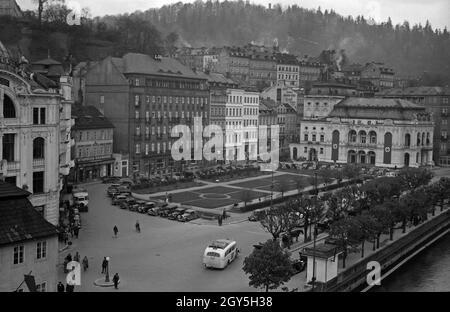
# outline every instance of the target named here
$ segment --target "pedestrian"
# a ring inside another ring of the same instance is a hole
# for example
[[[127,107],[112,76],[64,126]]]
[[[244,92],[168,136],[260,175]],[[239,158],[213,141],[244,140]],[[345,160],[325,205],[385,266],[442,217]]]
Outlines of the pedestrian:
[[[102,262],[102,272],[101,272],[102,274],[106,273],[107,269],[108,260],[107,262],[106,258],[105,256]]]
[[[221,226],[222,226],[222,215],[219,215],[218,218],[218,225]]]
[[[78,252],[77,251],[74,257],[74,261],[79,262],[80,262],[80,256]]]
[[[87,256],[85,256],[82,261],[84,271],[85,271],[87,270],[89,265],[88,264],[88,260]]]
[[[117,237],[118,231],[118,229],[116,225],[115,225],[113,229],[114,235],[116,237]]]
[[[114,278],[113,276],[113,281],[115,289],[118,289],[118,285],[120,280],[120,278],[118,274],[119,273],[115,273]]]
[[[69,233],[68,233],[67,229],[65,229],[63,235],[64,244],[67,245],[69,237]]]
[[[140,225],[138,220],[137,219],[135,226],[137,232],[140,233]]]
[[[75,287],[74,285],[66,284],[66,292],[74,292],[74,287]]]
[[[76,226],[74,230],[75,239],[76,237],[78,240],[79,231],[80,227],[78,226]]]
[[[72,261],[72,256],[70,253],[65,257],[67,258],[65,258],[68,263]]]
[[[64,286],[60,281],[57,286],[57,292],[63,292],[65,291],[65,287]]]
[[[227,210],[223,209],[223,214],[222,212],[223,216],[223,219],[226,219],[227,216],[226,211]]]

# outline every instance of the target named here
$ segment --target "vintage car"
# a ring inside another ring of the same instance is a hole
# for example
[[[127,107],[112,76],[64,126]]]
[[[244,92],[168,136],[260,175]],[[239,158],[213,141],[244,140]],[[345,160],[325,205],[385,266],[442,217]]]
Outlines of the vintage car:
[[[184,212],[188,209],[180,207],[175,209],[169,214],[168,219],[173,220],[177,220],[179,215],[180,216],[184,214]]]
[[[188,222],[195,219],[199,218],[197,211],[191,209],[187,209],[183,214],[178,216],[178,221],[183,222]]]

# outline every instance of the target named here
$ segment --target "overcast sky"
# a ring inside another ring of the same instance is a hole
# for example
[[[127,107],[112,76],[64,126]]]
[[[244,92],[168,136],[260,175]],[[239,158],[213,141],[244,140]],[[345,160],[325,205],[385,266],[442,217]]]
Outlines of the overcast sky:
[[[323,12],[326,9],[333,9],[337,12],[345,16],[350,15],[356,16],[358,15],[371,16],[378,22],[386,21],[389,16],[390,16],[394,24],[408,20],[410,24],[421,23],[423,26],[428,18],[434,28],[449,28],[450,22],[450,0],[296,0],[250,0],[250,2],[265,5],[269,3],[281,3],[282,5],[297,4],[302,7],[315,9],[320,6]],[[159,7],[165,4],[180,2],[176,0],[66,0],[66,2],[76,2],[82,7],[89,7],[94,16],[100,15],[124,13],[139,10],[144,11],[150,8]],[[22,9],[35,9],[37,6],[33,0],[16,0]],[[192,1],[182,1],[185,2],[194,2]]]

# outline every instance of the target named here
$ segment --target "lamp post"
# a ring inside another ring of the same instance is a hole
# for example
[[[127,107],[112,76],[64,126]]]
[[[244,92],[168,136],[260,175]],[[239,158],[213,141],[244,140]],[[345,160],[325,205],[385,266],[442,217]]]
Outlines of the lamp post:
[[[312,285],[312,291],[314,292],[315,287],[316,275],[316,259],[315,254],[317,233],[317,229],[315,225],[314,227],[313,240],[313,268]]]
[[[109,275],[109,265],[110,257],[106,257],[107,264],[106,267],[106,276],[105,281],[106,283],[110,282]]]

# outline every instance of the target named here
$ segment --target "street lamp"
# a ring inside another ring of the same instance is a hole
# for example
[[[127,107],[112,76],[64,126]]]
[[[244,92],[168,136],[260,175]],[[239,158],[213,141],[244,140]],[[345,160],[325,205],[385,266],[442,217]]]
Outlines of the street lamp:
[[[109,275],[109,265],[110,257],[106,257],[107,264],[106,267],[106,276],[105,281],[106,283],[110,282]]]
[[[317,229],[316,225],[314,225],[313,242],[313,276],[311,280],[312,282],[312,291],[314,292],[315,287],[316,275],[316,262],[315,258],[316,247]]]

